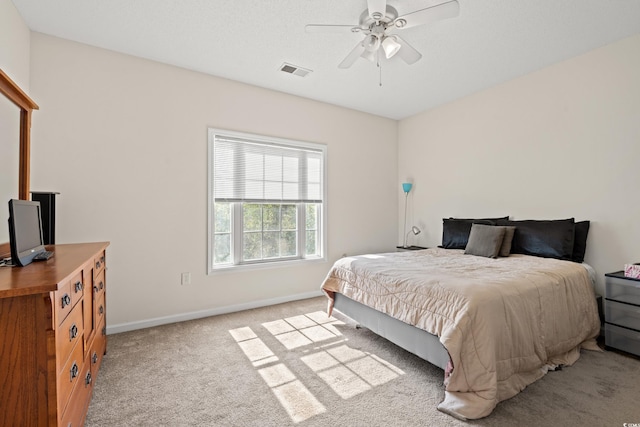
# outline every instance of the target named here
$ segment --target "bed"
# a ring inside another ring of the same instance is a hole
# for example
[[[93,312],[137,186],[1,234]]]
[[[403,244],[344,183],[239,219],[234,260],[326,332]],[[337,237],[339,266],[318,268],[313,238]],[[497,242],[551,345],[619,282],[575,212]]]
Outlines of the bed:
[[[566,260],[544,253],[560,234],[567,238],[569,232],[558,234],[544,244],[537,238],[532,241],[528,223],[500,225],[497,218],[492,224],[469,222],[469,227],[463,227],[462,238],[451,247],[450,228],[444,225],[443,247],[422,250],[346,257],[335,262],[321,287],[329,299],[329,310],[336,309],[389,340],[444,369],[445,397],[437,409],[461,419],[477,419],[489,415],[498,403],[515,395],[550,370],[563,365],[572,365],[579,357],[581,348],[598,350],[595,342],[600,326],[593,286],[593,269],[575,258],[573,252],[577,237],[575,221],[566,221],[565,226],[571,223],[571,245],[555,246]],[[493,247],[496,256],[476,255],[472,247],[480,239],[504,250],[506,227],[511,231],[509,251],[500,256]],[[504,229],[499,238],[488,239],[485,230],[495,234],[498,228]],[[549,237],[548,224],[542,224],[543,235]],[[534,253],[521,253],[531,248],[531,241],[535,245]],[[533,228],[535,233],[541,222],[535,222]]]

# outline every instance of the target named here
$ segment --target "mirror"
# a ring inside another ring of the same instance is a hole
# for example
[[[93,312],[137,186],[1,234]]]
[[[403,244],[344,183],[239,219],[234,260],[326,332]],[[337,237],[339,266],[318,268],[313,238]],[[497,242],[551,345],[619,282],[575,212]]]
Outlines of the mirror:
[[[10,199],[19,197],[19,140],[20,109],[5,97],[0,97],[0,169],[1,173],[0,186],[0,242],[9,242],[8,223],[8,218],[9,214],[7,204]]]
[[[2,174],[2,184],[0,184],[0,208],[0,230],[0,256],[6,256],[10,253],[7,222],[8,216],[8,199],[13,198],[27,200],[29,196],[30,138],[32,110],[40,108],[31,100],[0,68],[0,91],[4,96],[0,103],[0,148],[2,152],[0,167]],[[19,109],[19,114],[15,115],[15,107]],[[7,205],[6,209],[2,209],[3,205]],[[20,120],[15,121],[16,115]],[[8,155],[5,156],[5,149]]]

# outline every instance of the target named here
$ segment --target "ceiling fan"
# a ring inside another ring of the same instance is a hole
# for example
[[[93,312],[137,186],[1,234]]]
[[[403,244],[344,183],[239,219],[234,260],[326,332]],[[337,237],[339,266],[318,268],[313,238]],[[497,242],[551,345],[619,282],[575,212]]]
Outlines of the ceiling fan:
[[[459,12],[459,4],[457,0],[450,0],[400,16],[395,8],[387,4],[386,0],[367,0],[367,9],[361,13],[358,26],[345,25],[309,24],[305,26],[305,30],[310,33],[323,32],[346,32],[361,33],[366,35],[337,67],[345,69],[351,67],[360,56],[374,62],[381,48],[387,60],[396,55],[410,65],[418,61],[423,55],[399,36],[389,32],[395,28],[400,30],[458,16]]]

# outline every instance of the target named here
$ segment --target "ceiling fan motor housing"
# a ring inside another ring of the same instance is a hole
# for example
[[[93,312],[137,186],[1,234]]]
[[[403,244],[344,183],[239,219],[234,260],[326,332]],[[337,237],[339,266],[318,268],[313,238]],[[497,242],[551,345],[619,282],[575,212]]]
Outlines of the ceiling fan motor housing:
[[[386,12],[384,16],[377,20],[371,17],[369,13],[368,9],[362,12],[361,16],[359,21],[360,25],[363,29],[367,28],[373,32],[375,27],[381,27],[384,29],[382,31],[392,24],[398,17],[398,13],[396,9],[390,5],[386,5]]]

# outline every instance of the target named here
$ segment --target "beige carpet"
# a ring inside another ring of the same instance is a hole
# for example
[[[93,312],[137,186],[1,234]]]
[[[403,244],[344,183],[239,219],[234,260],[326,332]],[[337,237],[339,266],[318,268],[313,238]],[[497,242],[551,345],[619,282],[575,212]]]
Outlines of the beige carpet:
[[[96,382],[86,426],[323,426],[541,426],[622,426],[626,423],[640,423],[640,359],[617,353],[584,351],[575,365],[550,373],[515,397],[500,404],[488,418],[464,423],[440,412],[435,407],[443,399],[442,371],[366,330],[354,328],[353,323],[337,314],[335,319],[327,319],[325,298],[315,298],[280,305],[108,336],[108,351]]]

